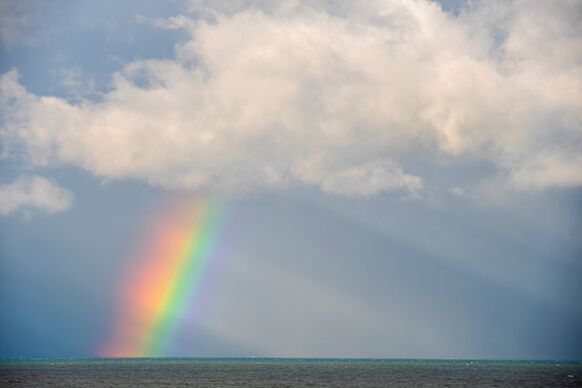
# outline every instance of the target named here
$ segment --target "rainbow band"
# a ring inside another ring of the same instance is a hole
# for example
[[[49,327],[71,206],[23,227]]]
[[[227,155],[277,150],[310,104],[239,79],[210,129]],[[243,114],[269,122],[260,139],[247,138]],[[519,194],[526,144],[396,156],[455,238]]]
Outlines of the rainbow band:
[[[176,329],[192,297],[197,294],[205,269],[213,254],[226,210],[225,202],[217,199],[207,199],[194,204],[189,203],[184,206],[180,206],[165,220],[160,223],[151,237],[147,239],[145,248],[130,271],[129,276],[122,288],[119,316],[113,337],[105,346],[100,353],[105,356],[125,357],[136,356],[155,356],[164,355]]]
[[[146,355],[152,355],[164,351],[163,346],[167,344],[179,321],[186,307],[191,296],[195,294],[199,286],[202,275],[216,243],[218,232],[222,219],[223,208],[219,205],[217,200],[209,200],[201,210],[196,225],[191,232],[191,239],[187,242],[185,251],[175,272],[169,289],[162,307],[155,318],[149,336],[142,353]]]

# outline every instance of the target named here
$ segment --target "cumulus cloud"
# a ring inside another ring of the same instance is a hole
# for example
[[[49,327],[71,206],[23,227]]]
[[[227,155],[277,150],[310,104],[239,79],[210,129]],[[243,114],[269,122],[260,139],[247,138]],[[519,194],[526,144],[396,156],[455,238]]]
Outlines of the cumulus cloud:
[[[328,193],[365,197],[393,189],[415,194],[426,186],[423,178],[405,163],[419,153],[425,158],[456,160],[469,159],[490,162],[512,187],[534,189],[581,186],[582,101],[582,7],[579,2],[505,1],[469,2],[456,16],[443,11],[437,3],[425,0],[325,1],[294,1],[191,1],[192,14],[153,22],[157,27],[187,30],[191,38],[177,45],[175,59],[134,61],[115,74],[111,90],[98,99],[71,102],[52,96],[36,96],[21,87],[16,70],[4,74],[0,83],[4,120],[2,134],[7,143],[26,149],[27,160],[34,164],[73,164],[102,177],[139,179],[164,187],[237,192],[246,190],[279,189],[296,184],[313,185]]]
[[[28,211],[33,210],[45,212],[50,214],[62,211],[67,209],[71,206],[73,199],[72,194],[67,190],[59,186],[43,177],[37,176],[21,176],[12,183],[0,184],[0,215],[6,215],[21,210]]]

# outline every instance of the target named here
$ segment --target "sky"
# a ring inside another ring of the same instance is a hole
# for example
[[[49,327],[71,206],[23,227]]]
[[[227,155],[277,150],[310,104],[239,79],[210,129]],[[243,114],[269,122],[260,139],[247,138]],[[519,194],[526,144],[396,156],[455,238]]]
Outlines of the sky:
[[[0,7],[0,357],[199,356],[552,359],[582,359],[582,26],[582,4],[576,0],[454,1],[404,0],[342,1],[257,0],[83,1],[3,0]]]

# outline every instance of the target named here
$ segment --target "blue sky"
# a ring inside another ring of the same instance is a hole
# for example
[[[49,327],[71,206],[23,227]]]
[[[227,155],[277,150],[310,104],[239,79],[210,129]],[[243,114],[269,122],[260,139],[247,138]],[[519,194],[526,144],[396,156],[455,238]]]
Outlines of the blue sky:
[[[0,140],[0,357],[90,357],[111,332],[121,274],[149,219],[173,192],[197,197],[224,196],[230,203],[223,240],[229,251],[210,285],[205,313],[182,322],[166,355],[223,356],[401,357],[582,359],[581,261],[582,109],[582,31],[577,22],[582,10],[578,2],[442,2],[388,0],[372,2],[175,1],[171,2],[5,1],[0,6]]]

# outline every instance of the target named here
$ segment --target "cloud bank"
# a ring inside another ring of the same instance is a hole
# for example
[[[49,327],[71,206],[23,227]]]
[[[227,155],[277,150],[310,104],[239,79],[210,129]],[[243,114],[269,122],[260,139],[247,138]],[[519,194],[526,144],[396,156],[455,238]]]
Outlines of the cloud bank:
[[[582,24],[582,7],[578,1],[503,1],[471,2],[455,15],[444,12],[437,3],[423,0],[323,1],[228,1],[192,1],[190,14],[151,22],[158,28],[183,29],[190,38],[176,45],[175,59],[134,61],[113,75],[111,89],[98,98],[72,102],[53,96],[36,96],[20,85],[17,70],[3,74],[0,85],[3,110],[2,137],[9,150],[25,150],[25,161],[35,165],[74,164],[101,177],[140,180],[170,188],[230,192],[280,189],[294,185],[310,185],[328,193],[352,196],[368,196],[395,189],[415,194],[426,188],[425,179],[405,163],[419,154],[437,164],[469,160],[488,162],[510,187],[527,190],[582,186]]]
[[[50,214],[66,210],[71,206],[73,199],[73,195],[65,189],[40,176],[21,176],[11,183],[4,184],[0,184],[0,215],[5,215],[19,211],[41,211]]]

